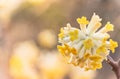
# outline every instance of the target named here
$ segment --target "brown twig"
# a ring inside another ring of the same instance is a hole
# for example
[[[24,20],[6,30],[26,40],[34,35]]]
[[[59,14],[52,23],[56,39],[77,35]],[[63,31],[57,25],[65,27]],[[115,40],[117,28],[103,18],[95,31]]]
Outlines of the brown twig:
[[[107,57],[107,62],[112,66],[112,70],[115,72],[117,79],[120,79],[120,59],[117,61],[113,60],[113,59],[109,54]]]

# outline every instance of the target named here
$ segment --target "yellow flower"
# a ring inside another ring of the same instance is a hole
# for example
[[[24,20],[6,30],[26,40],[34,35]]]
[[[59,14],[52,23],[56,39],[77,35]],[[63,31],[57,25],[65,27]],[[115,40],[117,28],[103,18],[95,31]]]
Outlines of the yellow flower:
[[[62,45],[64,46],[60,46],[58,45],[57,47],[59,51],[60,52],[64,55],[68,55],[69,53],[76,54],[77,54],[76,49],[74,48],[69,47],[67,44]]]
[[[90,56],[89,59],[97,62],[102,60],[102,57],[98,55],[93,55],[95,56]]]
[[[62,39],[64,36],[64,32],[62,27],[60,31],[62,33],[58,34],[58,37]]]
[[[86,32],[86,26],[89,22],[86,17],[82,16],[84,17],[78,18],[77,17],[77,21],[80,25],[81,30],[84,32]]]
[[[106,27],[104,27],[98,32],[105,33],[109,31],[113,31],[114,25],[112,24],[109,23],[111,22],[106,22],[108,23],[104,26]]]
[[[59,43],[63,44],[62,45],[58,47],[59,52],[61,52],[64,56],[68,58],[68,63],[70,63],[76,66],[80,66],[78,67],[83,68],[86,70],[93,70],[100,69],[102,66],[102,61],[105,60],[110,51],[110,49],[113,53],[115,49],[118,45],[117,42],[111,41],[113,40],[108,41],[108,38],[110,38],[110,35],[106,32],[113,31],[113,30],[114,25],[109,22],[108,21],[106,25],[104,27],[99,30],[98,30],[101,26],[102,25],[101,20],[102,20],[99,16],[94,13],[89,23],[86,17],[78,18],[77,21],[79,23],[80,27],[80,29],[75,28],[73,27],[69,24],[66,25],[68,26],[61,29],[59,36]],[[89,24],[88,25],[88,26],[85,25]]]
[[[92,62],[91,65],[92,67],[91,68],[92,70],[96,70],[96,67],[98,69],[102,68],[102,64],[99,62]]]
[[[115,48],[118,47],[118,43],[114,41],[111,39],[110,40],[110,50],[114,53],[115,52]]]
[[[86,39],[83,44],[85,48],[85,49],[89,49],[93,47],[94,45],[91,39]]]
[[[107,25],[106,23],[105,28],[109,31],[113,31],[113,27],[115,27],[111,24],[109,23],[111,22],[107,22]]]
[[[63,55],[68,54],[70,53],[70,49],[68,45],[64,44],[63,46],[57,46],[57,47],[59,50]]]
[[[27,41],[20,43],[16,44],[16,46],[13,50],[13,54],[10,59],[9,63],[10,75],[15,79],[40,79],[38,74],[35,70],[34,65],[36,64],[37,58],[39,51],[37,47],[36,46],[33,41]]]
[[[88,53],[87,52],[84,56],[85,59],[89,58],[91,55]]]
[[[52,48],[55,46],[57,42],[55,33],[51,30],[46,29],[46,30],[41,31],[38,35],[38,36],[37,40],[39,45],[45,48],[49,48],[47,49]],[[62,28],[61,29],[61,34],[57,35],[60,36],[58,37],[62,39],[64,36],[64,34]]]
[[[102,53],[106,53],[107,52],[106,45],[104,44],[102,45],[101,46],[97,48],[96,53],[98,54]]]
[[[78,30],[73,30],[75,31],[71,31],[69,32],[70,38],[70,40],[73,41],[78,38]]]
[[[40,70],[40,74],[43,74],[41,75],[42,77],[38,79],[63,79],[63,78],[68,72],[70,68],[64,63],[63,62],[61,55],[60,57],[58,53],[54,53],[58,51],[52,51],[54,52],[49,51],[48,53],[48,50],[46,54],[42,53],[40,55],[38,63],[39,65]]]
[[[21,73],[23,68],[23,65],[20,59],[21,58],[16,57],[18,56],[13,56],[10,60],[10,67],[12,70],[13,68],[12,73],[18,73],[18,70],[20,74]]]
[[[86,17],[83,16],[82,18],[78,18],[77,21],[79,24],[88,24],[89,22]]]

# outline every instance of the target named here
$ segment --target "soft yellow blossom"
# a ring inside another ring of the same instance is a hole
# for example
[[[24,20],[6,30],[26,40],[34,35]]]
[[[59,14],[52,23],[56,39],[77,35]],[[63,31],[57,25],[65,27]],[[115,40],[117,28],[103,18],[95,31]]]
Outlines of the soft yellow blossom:
[[[94,45],[91,39],[86,39],[83,44],[85,48],[85,49],[89,49],[93,47]]]
[[[45,55],[44,53],[40,55],[39,60],[39,64],[38,62],[40,70],[40,71],[42,74],[42,78],[40,79],[63,79],[63,77],[67,74],[69,69],[70,69],[68,66],[67,64],[66,66],[65,62],[64,64],[62,59],[61,56],[60,57],[58,53],[55,53],[58,51],[52,51],[52,53],[48,51],[47,51]]]
[[[57,47],[62,54],[64,55],[65,54],[69,54],[70,52],[71,51],[69,46],[65,44],[62,46],[57,46]]]
[[[76,66],[78,66],[85,69],[86,70],[94,70],[99,69],[103,66],[102,65],[103,60],[105,60],[110,51],[114,52],[116,47],[118,46],[117,42],[115,42],[111,40],[108,41],[108,40],[110,37],[110,35],[106,32],[113,31],[113,30],[114,25],[109,22],[103,27],[100,29],[99,29],[101,26],[102,25],[101,20],[102,20],[99,16],[94,13],[89,23],[86,17],[78,18],[77,21],[79,23],[80,27],[80,29],[79,29],[72,27],[71,26],[68,22],[67,27],[63,27],[61,31],[60,32],[58,42],[62,44],[58,46],[59,53],[60,51],[68,61],[68,63],[70,63]]]
[[[98,54],[102,53],[106,53],[107,51],[106,45],[104,44],[102,45],[101,46],[97,48],[96,53]]]
[[[58,50],[64,55],[66,55],[70,53],[71,52],[73,54],[77,54],[76,49],[74,48],[69,47],[67,44],[62,45],[64,46],[57,46]]]
[[[112,24],[109,23],[111,22],[106,22],[108,23],[104,26],[106,27],[104,27],[98,32],[105,33],[109,31],[113,31],[114,25]]]
[[[38,35],[38,39],[37,40],[40,46],[45,48],[49,48],[47,49],[52,48],[56,45],[57,42],[57,39],[55,33],[51,30],[46,30],[48,29],[41,31]],[[61,30],[61,34],[59,34],[59,38],[61,38],[61,40],[64,36],[62,28]]]
[[[89,22],[86,17],[83,16],[82,18],[78,18],[77,21],[79,24],[88,24]]]
[[[27,41],[20,43],[16,44],[15,48],[13,50],[13,54],[10,59],[9,63],[10,75],[15,79],[40,79],[38,74],[36,70],[34,65],[36,64],[37,58],[39,51],[39,50],[33,41]]]
[[[106,23],[105,28],[109,30],[109,31],[113,31],[113,27],[115,27],[111,24],[109,23],[111,22],[107,22],[107,25]]]
[[[117,42],[116,42],[111,39],[110,40],[110,50],[114,53],[116,47],[118,47],[118,46]]]
[[[83,16],[82,18],[77,18],[77,21],[80,25],[81,30],[84,32],[86,32],[86,26],[89,22],[86,17]]]
[[[78,30],[73,30],[75,31],[71,31],[69,32],[70,38],[70,40],[73,41],[76,39],[78,39]]]
[[[58,34],[58,37],[62,39],[64,36],[64,32],[62,27],[60,30],[60,34]]]

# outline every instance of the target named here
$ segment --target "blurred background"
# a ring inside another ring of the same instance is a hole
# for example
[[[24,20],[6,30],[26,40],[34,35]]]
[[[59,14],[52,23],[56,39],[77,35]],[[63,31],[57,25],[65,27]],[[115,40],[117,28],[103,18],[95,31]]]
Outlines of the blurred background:
[[[116,26],[114,32],[110,32],[111,38],[119,43],[120,43],[120,36],[119,38],[120,32],[120,1],[118,0],[0,0],[0,79],[115,79],[115,75],[114,74],[111,70],[110,66],[104,62],[103,63],[103,67],[101,70],[93,71],[88,71],[86,72],[77,67],[67,64],[57,50],[56,45],[57,47],[57,35],[59,32],[60,27],[64,27],[69,22],[73,26],[79,28],[79,26],[76,21],[76,18],[83,16],[87,16],[90,21],[90,19],[94,12],[99,15],[102,19],[102,23],[104,27],[107,21],[109,21]],[[116,61],[120,56],[120,48],[118,47],[115,54],[111,54],[111,55]]]

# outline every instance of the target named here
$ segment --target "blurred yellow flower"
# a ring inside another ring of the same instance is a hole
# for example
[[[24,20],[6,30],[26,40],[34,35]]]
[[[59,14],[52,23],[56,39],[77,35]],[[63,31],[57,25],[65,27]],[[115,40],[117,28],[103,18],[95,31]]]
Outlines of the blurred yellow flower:
[[[28,41],[21,43],[17,44],[13,51],[13,54],[10,59],[9,63],[10,69],[10,73],[13,78],[18,79],[40,79],[38,75],[38,74],[34,68],[35,63],[37,59],[38,53],[39,51],[35,45],[34,42],[30,41]]]
[[[58,35],[59,39],[58,38],[59,42],[60,43],[63,45],[58,45],[58,49],[67,60],[69,64],[70,63],[85,69],[86,70],[93,70],[100,69],[102,66],[102,61],[106,58],[110,51],[114,52],[116,47],[118,47],[118,44],[112,40],[110,39],[108,42],[108,38],[111,36],[106,32],[113,31],[113,30],[114,25],[109,22],[108,21],[106,25],[104,27],[99,30],[98,30],[101,26],[102,25],[101,22],[102,19],[97,15],[94,13],[89,23],[86,17],[78,18],[77,21],[80,25],[80,29],[78,29],[70,26],[72,25],[68,24],[67,23],[67,27],[61,28],[60,34]],[[73,49],[74,49],[74,51],[70,50]],[[87,23],[88,25],[86,28]]]
[[[60,56],[56,53],[58,51],[53,51],[51,52],[53,53],[49,52],[45,54],[41,54],[39,60],[39,66],[43,77],[41,78],[44,79],[62,79],[67,73],[69,68],[67,68],[69,67],[65,65],[65,62],[64,64]]]
[[[76,69],[76,67],[72,67],[71,75],[71,79],[94,79],[96,75],[96,72],[94,71],[90,71],[92,70],[88,71],[84,71],[84,70],[77,67]]]
[[[50,30],[44,30],[40,32],[38,36],[38,42],[42,47],[49,48],[53,48],[56,44],[57,43],[57,39],[54,33]]]

